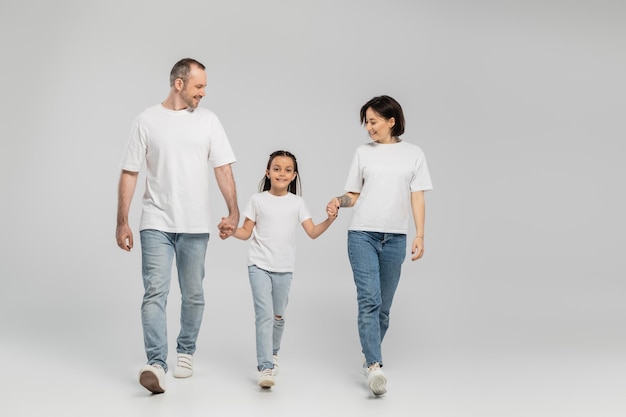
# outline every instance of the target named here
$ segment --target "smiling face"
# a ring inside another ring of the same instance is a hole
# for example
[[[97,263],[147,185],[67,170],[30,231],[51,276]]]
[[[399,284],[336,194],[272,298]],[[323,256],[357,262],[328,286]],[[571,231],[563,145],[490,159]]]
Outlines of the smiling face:
[[[207,84],[206,76],[206,72],[197,66],[193,64],[190,68],[190,72],[186,83],[182,84],[179,95],[182,101],[187,105],[190,110],[194,110],[205,95],[205,88]],[[182,83],[182,80],[179,79],[175,81]]]
[[[386,119],[379,114],[370,107],[366,110],[365,115],[364,125],[372,140],[381,143],[390,143],[394,142],[391,131],[395,123],[395,118]]]
[[[285,156],[277,156],[272,159],[269,167],[266,171],[266,176],[270,179],[271,185],[269,192],[274,195],[286,195],[288,192],[288,188],[291,182],[295,180],[297,175],[294,165],[294,161],[291,157]]]

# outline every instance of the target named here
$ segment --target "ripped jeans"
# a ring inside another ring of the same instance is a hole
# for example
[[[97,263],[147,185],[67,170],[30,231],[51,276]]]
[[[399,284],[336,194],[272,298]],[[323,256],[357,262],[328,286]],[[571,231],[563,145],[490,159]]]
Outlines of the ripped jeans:
[[[248,265],[249,279],[253,297],[255,314],[256,340],[257,367],[259,371],[268,368],[273,370],[273,355],[278,354],[284,330],[284,314],[287,306],[292,277],[292,272],[273,272],[264,270],[254,265]]]

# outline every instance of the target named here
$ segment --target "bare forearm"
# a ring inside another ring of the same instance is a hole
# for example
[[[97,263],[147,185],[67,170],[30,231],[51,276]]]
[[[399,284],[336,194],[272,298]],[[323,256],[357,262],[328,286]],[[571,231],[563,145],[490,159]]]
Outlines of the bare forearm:
[[[241,240],[245,240],[249,239],[250,235],[242,228],[237,228],[239,229],[236,229],[232,236],[236,238]]]
[[[122,171],[119,182],[118,191],[117,221],[118,226],[129,224],[128,223],[128,216],[137,181],[138,173],[129,171]]]
[[[359,194],[349,192],[337,197],[337,198],[339,205],[339,207],[350,207],[354,206],[355,203],[358,198]]]
[[[412,192],[411,197],[412,212],[416,231],[416,237],[424,238],[425,216],[425,202],[423,190],[418,192]]]
[[[335,217],[331,218],[328,218],[322,222],[318,224],[313,226],[307,233],[311,239],[315,239],[325,232],[333,222],[335,219]]]
[[[230,164],[215,168],[216,181],[225,201],[230,216],[237,216],[238,221],[239,211],[237,201],[236,187],[234,178]]]

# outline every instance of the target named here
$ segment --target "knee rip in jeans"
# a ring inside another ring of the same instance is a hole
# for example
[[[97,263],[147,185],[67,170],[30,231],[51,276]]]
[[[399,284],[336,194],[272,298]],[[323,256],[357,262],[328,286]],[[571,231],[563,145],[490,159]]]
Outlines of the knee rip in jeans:
[[[282,321],[283,319],[283,317],[281,316],[275,315],[274,318],[274,320],[278,321]]]

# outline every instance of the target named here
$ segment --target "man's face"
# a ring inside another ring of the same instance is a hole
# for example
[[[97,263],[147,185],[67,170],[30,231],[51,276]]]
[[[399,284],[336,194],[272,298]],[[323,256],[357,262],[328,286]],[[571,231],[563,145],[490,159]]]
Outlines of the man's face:
[[[193,111],[198,105],[201,99],[205,96],[206,78],[206,72],[193,64],[191,67],[189,76],[187,82],[180,91],[180,95],[184,103],[188,106],[188,110]]]

